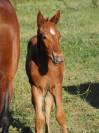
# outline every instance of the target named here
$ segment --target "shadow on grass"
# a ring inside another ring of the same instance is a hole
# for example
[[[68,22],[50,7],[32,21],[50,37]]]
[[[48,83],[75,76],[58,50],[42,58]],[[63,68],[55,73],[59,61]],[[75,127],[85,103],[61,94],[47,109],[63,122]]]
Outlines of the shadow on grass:
[[[65,90],[66,91],[71,94],[74,95],[76,95],[81,96],[79,97],[85,100],[92,106],[98,109],[99,109],[99,83],[92,83],[88,82],[90,83],[79,84],[81,85],[69,86],[65,87],[67,86],[63,86],[63,87]]]
[[[20,133],[33,133],[31,129],[28,127],[24,125],[26,124],[21,122],[17,119],[13,118],[11,114],[13,113],[10,113],[10,125],[11,125],[16,128],[17,128],[18,131],[20,131]]]

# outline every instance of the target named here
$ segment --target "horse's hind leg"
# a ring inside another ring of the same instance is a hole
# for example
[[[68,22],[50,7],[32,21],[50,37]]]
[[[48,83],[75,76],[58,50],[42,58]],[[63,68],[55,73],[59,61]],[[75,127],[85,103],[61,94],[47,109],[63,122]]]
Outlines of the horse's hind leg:
[[[0,114],[0,133],[7,133],[8,132],[9,124],[9,102],[11,99],[13,87],[12,88],[12,83],[13,82],[9,83],[8,87],[6,84],[5,86],[0,93],[0,99],[2,102],[0,106],[2,106],[2,110]]]
[[[53,105],[54,100],[52,94],[51,96],[50,92],[48,92],[45,98],[45,110],[46,122],[45,133],[50,133],[49,125],[50,115],[51,109]]]
[[[3,107],[2,111],[0,115],[0,133],[7,133],[7,132],[9,125],[8,112],[8,108],[9,96],[8,92],[5,92],[5,93],[2,98],[3,98]]]

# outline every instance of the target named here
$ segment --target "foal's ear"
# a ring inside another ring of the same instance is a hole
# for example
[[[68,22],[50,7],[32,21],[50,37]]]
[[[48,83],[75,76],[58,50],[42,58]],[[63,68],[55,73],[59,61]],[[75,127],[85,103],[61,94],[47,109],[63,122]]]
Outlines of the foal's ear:
[[[44,23],[45,19],[42,14],[41,11],[39,11],[37,17],[37,26],[39,27]]]
[[[58,12],[49,20],[55,24],[57,24],[60,18],[60,10],[56,11]]]

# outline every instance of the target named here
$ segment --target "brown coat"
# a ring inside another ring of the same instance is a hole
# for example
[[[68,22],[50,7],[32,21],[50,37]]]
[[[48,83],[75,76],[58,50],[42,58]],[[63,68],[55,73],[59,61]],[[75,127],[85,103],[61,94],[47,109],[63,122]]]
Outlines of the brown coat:
[[[9,0],[0,0],[0,128],[2,129],[2,133],[5,133],[7,129],[6,129],[8,125],[8,106],[9,102],[11,99],[12,94],[13,90],[13,79],[15,75],[18,66],[19,54],[19,26],[16,14],[14,9],[11,4]]]
[[[56,28],[55,24],[56,25],[59,19],[60,15],[60,11],[58,11],[55,16],[54,16],[49,20],[44,18],[40,11],[38,14],[37,19],[37,23],[38,27],[37,36],[35,36],[29,41],[28,46],[27,53],[26,66],[26,70],[31,86],[32,100],[35,110],[36,116],[35,125],[36,133],[41,133],[44,125],[44,120],[46,123],[46,131],[44,132],[48,133],[50,132],[49,125],[49,121],[51,108],[53,104],[54,100],[55,100],[57,108],[56,117],[57,120],[62,127],[64,132],[65,133],[67,133],[67,129],[65,125],[64,114],[63,115],[62,104],[62,84],[64,69],[64,63],[62,51],[61,52],[59,41],[60,34]],[[43,106],[43,96],[44,98],[44,105],[45,111],[43,115],[43,112],[42,108]]]

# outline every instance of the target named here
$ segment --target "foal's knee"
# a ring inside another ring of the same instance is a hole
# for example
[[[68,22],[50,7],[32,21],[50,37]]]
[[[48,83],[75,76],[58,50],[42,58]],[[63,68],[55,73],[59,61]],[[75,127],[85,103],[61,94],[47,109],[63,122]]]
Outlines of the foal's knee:
[[[43,115],[42,117],[36,118],[35,123],[35,129],[36,133],[41,133],[41,131],[43,128],[45,121],[45,117]]]

